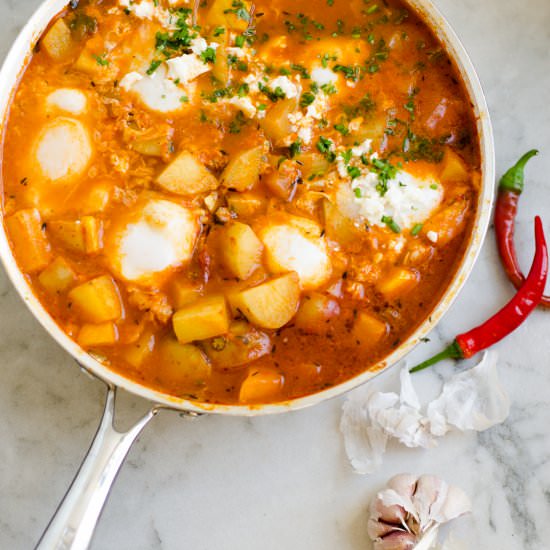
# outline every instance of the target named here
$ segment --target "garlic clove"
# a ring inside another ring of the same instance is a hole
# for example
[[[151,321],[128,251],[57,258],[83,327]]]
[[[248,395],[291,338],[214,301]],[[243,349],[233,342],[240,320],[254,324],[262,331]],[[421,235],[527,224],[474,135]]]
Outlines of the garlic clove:
[[[416,546],[417,540],[415,535],[410,533],[397,531],[390,534],[380,540],[375,541],[374,546],[374,550],[414,550]]]

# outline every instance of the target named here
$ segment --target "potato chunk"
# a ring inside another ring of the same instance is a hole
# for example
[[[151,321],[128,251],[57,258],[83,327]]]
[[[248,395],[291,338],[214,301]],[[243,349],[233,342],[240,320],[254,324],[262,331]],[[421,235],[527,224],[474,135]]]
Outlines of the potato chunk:
[[[51,255],[49,242],[44,232],[40,212],[34,209],[20,210],[11,216],[7,217],[5,221],[10,239],[16,252],[16,258],[23,271],[28,272],[34,272],[39,271],[44,268],[50,263]]]
[[[224,268],[237,278],[243,280],[247,279],[260,265],[263,249],[263,245],[254,232],[248,225],[238,222],[233,222],[226,225],[221,231],[219,244],[220,254],[220,259]]]
[[[204,384],[211,374],[211,367],[207,357],[202,350],[191,344],[182,344],[172,338],[166,338],[159,345],[161,360],[157,368],[157,373],[160,378],[167,383],[186,383],[195,388]]]
[[[186,196],[190,196],[211,191],[218,187],[219,183],[216,177],[208,171],[206,167],[189,152],[183,151],[165,168],[157,178],[157,184],[162,188],[173,193]]]
[[[239,17],[236,12],[234,0],[215,0],[212,4],[206,16],[206,24],[211,27],[228,27],[232,30],[238,32],[242,32],[246,30],[248,26],[248,22],[243,18]],[[243,3],[243,10],[249,11],[248,3]]]
[[[221,176],[222,185],[226,188],[238,191],[245,191],[250,189],[258,183],[262,164],[263,154],[263,146],[260,145],[234,156],[224,170]]]
[[[403,268],[395,268],[387,275],[382,278],[378,285],[378,290],[387,298],[394,298],[410,291],[419,282],[419,275],[417,271]]]
[[[276,278],[271,279],[257,286],[231,294],[228,298],[233,311],[242,313],[249,321],[262,328],[278,329],[289,322],[296,312],[300,297],[300,286],[298,276],[294,271]]]
[[[155,335],[149,330],[145,330],[136,341],[126,346],[122,352],[122,356],[128,363],[136,368],[141,367],[145,361],[147,357],[151,355],[155,345]]]
[[[267,204],[264,198],[256,195],[245,193],[229,192],[226,196],[227,204],[230,211],[234,213],[240,218],[246,218],[254,216],[254,215],[265,211]]]
[[[185,278],[177,278],[170,282],[169,291],[169,295],[172,304],[175,309],[179,309],[184,307],[197,300],[201,297],[202,289],[202,285],[193,282]]]
[[[274,196],[288,201],[292,199],[298,182],[300,178],[301,173],[296,163],[288,160],[284,160],[277,169],[273,169],[262,177],[262,182]]]
[[[56,61],[61,61],[67,58],[71,52],[73,43],[70,29],[63,19],[58,19],[46,33],[41,41],[41,45],[51,58]]]
[[[64,258],[58,256],[48,267],[41,272],[38,278],[42,286],[51,293],[60,293],[65,291],[73,285],[77,279],[76,274]]]
[[[389,333],[389,327],[387,323],[368,313],[360,312],[355,321],[352,330],[352,334],[358,345],[373,346],[382,340]]]
[[[98,252],[103,246],[102,236],[103,230],[101,221],[92,216],[84,216],[81,220],[67,221],[53,221],[48,224],[48,232],[56,239],[62,242],[63,246],[75,252],[92,254]]]
[[[267,368],[254,368],[249,371],[247,378],[242,383],[239,394],[239,401],[244,404],[265,403],[273,402],[281,397],[281,392],[284,385],[284,376],[280,373],[273,369]]]
[[[222,296],[211,296],[200,299],[177,311],[172,318],[174,331],[179,342],[183,344],[198,340],[203,340],[227,333],[230,321],[229,314],[225,298]]]
[[[296,99],[285,99],[276,103],[267,113],[264,119],[261,120],[261,125],[267,137],[276,144],[280,144],[284,142],[293,131],[293,126],[289,119],[289,114],[293,113],[297,107],[297,103]]]
[[[469,205],[469,199],[460,197],[431,217],[423,226],[421,233],[438,246],[444,246],[462,232],[465,226]]]
[[[305,296],[302,300],[294,321],[295,326],[309,333],[321,334],[327,331],[329,321],[340,314],[340,306],[334,298],[315,292]]]
[[[448,182],[458,182],[467,181],[469,178],[469,172],[465,163],[459,155],[450,150],[447,150],[443,162],[443,169],[440,176],[441,181],[445,183]]]
[[[263,332],[259,331],[244,321],[236,321],[231,324],[227,335],[217,337],[202,343],[202,346],[215,367],[224,368],[240,367],[270,353],[272,348],[271,342],[269,336]]]
[[[106,323],[98,324],[84,324],[79,332],[77,340],[80,346],[86,349],[92,347],[113,345],[117,343],[118,339],[118,331],[116,325],[110,321]]]
[[[80,285],[74,288],[69,292],[68,297],[74,310],[78,312],[85,321],[98,324],[119,319],[122,315],[122,305],[117,286],[110,276],[103,275]]]

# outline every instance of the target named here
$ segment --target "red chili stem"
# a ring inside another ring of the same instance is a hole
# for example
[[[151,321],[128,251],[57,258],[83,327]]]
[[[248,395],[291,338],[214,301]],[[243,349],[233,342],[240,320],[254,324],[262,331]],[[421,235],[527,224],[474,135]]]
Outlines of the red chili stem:
[[[519,200],[524,184],[524,170],[526,163],[538,152],[534,150],[524,155],[517,164],[504,175],[500,182],[495,213],[495,231],[498,248],[502,263],[508,278],[518,291],[525,282],[525,278],[517,257],[514,240],[515,232],[515,223]],[[543,295],[539,306],[550,309],[550,296]]]
[[[465,359],[473,356],[503,339],[521,325],[539,304],[542,298],[548,274],[548,252],[541,218],[537,216],[535,220],[535,234],[536,250],[530,272],[524,283],[513,298],[497,313],[481,325],[456,337],[453,343],[442,352],[413,368],[410,372],[417,372],[431,366],[444,359],[450,358],[459,359]]]

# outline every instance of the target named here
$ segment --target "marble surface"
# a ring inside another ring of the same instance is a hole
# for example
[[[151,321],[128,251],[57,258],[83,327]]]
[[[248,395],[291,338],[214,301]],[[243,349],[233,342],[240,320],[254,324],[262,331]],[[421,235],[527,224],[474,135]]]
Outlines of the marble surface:
[[[128,456],[103,515],[92,548],[96,550],[182,549],[261,550],[370,550],[364,526],[368,501],[388,477],[401,471],[436,473],[464,488],[473,500],[473,514],[456,522],[454,529],[469,549],[540,550],[550,547],[550,313],[537,312],[527,325],[497,347],[501,355],[500,373],[513,402],[512,414],[506,422],[484,434],[450,435],[433,451],[391,449],[381,472],[365,478],[352,474],[344,455],[338,429],[342,400],[335,400],[302,412],[272,418],[246,419],[209,417],[189,421],[171,413],[160,414],[145,431]],[[68,486],[96,429],[104,396],[103,386],[80,372],[29,314],[2,272],[0,277],[0,549],[31,549]],[[550,5],[547,0],[504,1],[498,0],[436,0],[464,42],[478,70],[488,98],[496,136],[497,164],[500,170],[528,148],[539,147],[543,153],[530,167],[528,188],[522,201],[518,229],[522,261],[528,264],[531,253],[531,216],[537,211],[550,221],[550,110],[547,103],[550,86]],[[428,342],[415,351],[412,360],[424,357],[452,335],[485,317],[512,294],[502,274],[491,232],[472,276],[462,294]],[[39,0],[0,0],[1,27],[0,54],[4,54]],[[444,367],[422,375],[423,393],[435,392],[451,369]],[[128,396],[124,408],[134,417],[145,405]]]

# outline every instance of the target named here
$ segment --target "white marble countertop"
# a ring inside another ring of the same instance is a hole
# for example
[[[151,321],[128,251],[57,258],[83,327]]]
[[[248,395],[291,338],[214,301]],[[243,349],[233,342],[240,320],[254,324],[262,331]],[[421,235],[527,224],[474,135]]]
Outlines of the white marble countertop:
[[[95,550],[183,549],[220,550],[370,550],[366,532],[366,509],[370,498],[390,476],[398,472],[435,473],[464,488],[473,500],[473,514],[456,522],[454,529],[469,549],[541,550],[550,546],[550,313],[536,312],[531,321],[499,346],[501,376],[513,402],[512,413],[505,423],[481,435],[457,434],[448,436],[432,451],[391,450],[380,473],[365,478],[352,473],[345,458],[338,428],[342,400],[334,400],[306,411],[270,418],[248,419],[207,417],[191,421],[163,412],[148,427],[130,453],[106,507],[93,544]],[[0,549],[31,549],[73,477],[95,431],[103,401],[103,385],[84,376],[30,315],[2,272],[0,277]],[[531,147],[539,147],[543,154],[530,165],[527,189],[522,199],[518,230],[522,260],[527,265],[532,252],[531,217],[537,212],[550,221],[550,105],[550,5],[547,0],[461,0],[437,0],[469,51],[487,93],[495,131],[498,172]],[[423,357],[454,334],[485,318],[513,293],[499,269],[492,231],[472,276],[450,312],[432,336],[432,341],[416,350],[412,359]],[[3,57],[21,26],[40,0],[0,0],[2,27],[0,53]],[[435,388],[450,371],[448,365],[422,375],[423,388]],[[129,409],[143,406],[129,397]]]

